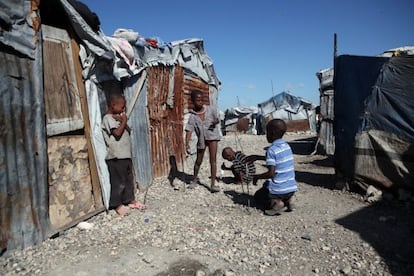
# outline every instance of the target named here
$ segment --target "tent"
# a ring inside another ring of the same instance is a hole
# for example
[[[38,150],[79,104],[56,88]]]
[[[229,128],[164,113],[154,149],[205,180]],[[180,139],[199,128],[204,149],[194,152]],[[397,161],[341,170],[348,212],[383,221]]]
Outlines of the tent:
[[[258,112],[261,118],[262,125],[262,129],[265,129],[265,124],[272,119],[277,118],[282,119],[286,121],[288,126],[288,131],[301,131],[310,130],[312,125],[311,120],[313,112],[313,106],[311,102],[304,99],[300,97],[295,96],[288,92],[283,92],[278,94],[263,102],[258,104]]]
[[[343,55],[335,58],[335,66],[334,87],[335,93],[334,104],[335,168],[338,177],[346,182],[354,183],[364,189],[371,185],[380,188],[393,190],[414,188],[414,112],[414,57],[405,55],[388,57],[382,56],[374,57]]]
[[[225,110],[224,115],[222,131],[225,134],[229,132],[246,132],[250,129],[251,134],[257,133],[256,130],[256,118],[258,110],[257,107],[244,107],[240,106],[231,108]]]

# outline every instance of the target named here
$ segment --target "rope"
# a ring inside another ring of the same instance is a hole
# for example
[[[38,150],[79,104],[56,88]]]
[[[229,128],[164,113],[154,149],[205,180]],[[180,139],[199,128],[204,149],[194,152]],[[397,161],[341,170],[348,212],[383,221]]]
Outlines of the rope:
[[[234,137],[235,137],[236,150],[237,150],[239,145],[240,147],[240,151],[244,152],[243,149],[241,141],[241,139],[237,133],[237,132],[236,130]]]
[[[245,176],[247,189],[248,201],[248,207],[250,207],[250,197],[249,182],[249,174],[248,165],[247,163],[245,164],[246,178]],[[242,182],[243,184],[243,181]]]
[[[248,178],[249,176],[248,165],[246,162],[245,167],[246,165],[245,172],[246,172],[245,181],[242,179],[241,181],[242,193],[245,194],[244,188],[244,184],[245,182],[246,186],[248,198],[247,206],[250,207],[251,207],[250,202],[250,194]],[[238,150],[238,146],[240,146],[240,151],[244,153],[243,146],[242,148],[241,137],[237,134],[237,130],[235,133],[235,137],[236,151]]]

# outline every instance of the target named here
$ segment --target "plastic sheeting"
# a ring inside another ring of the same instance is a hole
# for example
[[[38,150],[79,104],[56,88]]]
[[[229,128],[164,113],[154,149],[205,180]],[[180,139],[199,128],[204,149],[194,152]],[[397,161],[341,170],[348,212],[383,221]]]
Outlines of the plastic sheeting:
[[[85,87],[87,92],[88,108],[90,120],[91,136],[91,141],[94,149],[94,153],[96,161],[99,179],[102,190],[102,195],[104,204],[107,209],[109,208],[110,190],[110,182],[109,173],[105,159],[106,155],[106,146],[102,132],[102,117],[100,109],[98,94],[98,90],[96,86],[92,81],[86,80],[85,83]]]
[[[270,114],[272,118],[279,118],[285,120],[297,120],[308,119],[309,115],[308,111],[312,109],[312,103],[303,99],[299,97],[294,96],[287,92],[283,92],[279,94],[272,97],[268,100],[264,102],[258,104],[259,113],[265,117]]]
[[[254,113],[255,115],[258,111],[259,110],[255,107],[236,107],[228,109],[225,111],[224,122],[225,126],[237,123],[238,119],[240,118],[247,117],[251,118]]]
[[[389,145],[396,144],[387,136],[394,137],[390,134],[411,145],[414,141],[414,57],[394,57],[390,58],[382,57],[344,56],[338,57],[335,61],[335,77],[334,81],[335,95],[335,121],[334,125],[335,145],[335,166],[339,175],[351,180],[355,180],[355,164],[363,164],[365,172],[364,177],[358,180],[363,182],[363,188],[367,185],[379,185],[378,176],[368,173],[370,162],[361,163],[359,159],[366,158],[368,154],[377,163],[384,162],[385,158],[403,160],[403,164],[389,160],[389,166],[395,166],[395,170],[408,171],[402,167],[411,167],[414,158],[407,153],[381,146],[365,148],[360,145],[370,145],[358,140],[363,138],[382,143],[386,140]],[[402,178],[409,177],[410,173],[403,173],[398,177],[394,176],[391,180],[384,177],[382,183],[387,183],[398,184]],[[372,130],[378,130],[374,136],[360,134]],[[389,155],[391,151],[396,153]],[[388,188],[393,184],[387,184]]]

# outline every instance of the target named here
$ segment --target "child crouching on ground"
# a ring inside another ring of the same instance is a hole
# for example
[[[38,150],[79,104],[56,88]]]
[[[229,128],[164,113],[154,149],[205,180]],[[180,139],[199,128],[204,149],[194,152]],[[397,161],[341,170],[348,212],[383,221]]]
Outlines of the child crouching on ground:
[[[267,172],[253,176],[253,183],[256,184],[258,179],[267,179],[262,188],[255,193],[255,198],[258,203],[265,206],[265,214],[271,216],[276,215],[280,215],[282,210],[286,207],[286,211],[292,211],[294,208],[292,202],[292,197],[298,189],[295,178],[293,153],[289,144],[282,139],[287,129],[286,124],[282,119],[273,119],[267,124],[266,131],[266,135],[267,141],[271,144],[266,153],[266,165],[268,169]]]
[[[122,94],[110,94],[108,101],[108,109],[102,121],[103,130],[103,134],[107,148],[106,162],[108,167],[110,178],[111,189],[109,207],[111,209],[115,209],[120,216],[124,216],[129,212],[129,208],[137,209],[141,209],[145,207],[143,204],[135,200],[134,182],[131,150],[130,129],[127,123],[128,119],[125,110],[126,101]]]
[[[222,170],[231,170],[234,176],[234,183],[243,183],[247,184],[251,182],[255,173],[256,173],[256,169],[254,163],[257,160],[265,160],[265,156],[255,155],[251,155],[247,156],[240,151],[235,151],[230,147],[225,147],[222,152],[222,157],[226,160],[232,162],[231,167],[227,167],[224,163],[220,166]]]

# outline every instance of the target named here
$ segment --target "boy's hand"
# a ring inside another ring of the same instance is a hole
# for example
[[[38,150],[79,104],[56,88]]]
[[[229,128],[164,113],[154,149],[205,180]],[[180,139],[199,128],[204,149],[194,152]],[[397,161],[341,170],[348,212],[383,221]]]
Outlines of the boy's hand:
[[[227,168],[225,165],[224,161],[221,166],[222,171],[223,170],[226,170]]]
[[[186,145],[186,153],[189,155],[191,155],[191,150],[190,145]]]
[[[257,182],[259,180],[255,177],[257,176],[253,176],[252,184],[256,186],[257,186]]]
[[[127,119],[127,116],[125,112],[122,112],[120,115],[120,117],[122,121],[122,122],[127,121],[128,117]]]
[[[127,121],[127,116],[125,112],[118,114],[114,114],[113,117],[116,121],[122,122]]]

